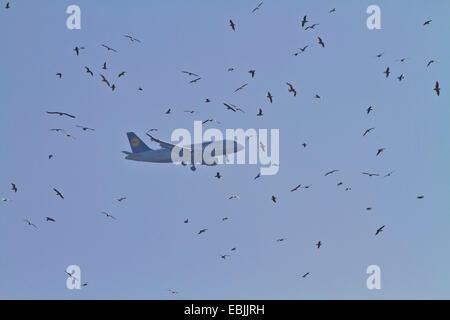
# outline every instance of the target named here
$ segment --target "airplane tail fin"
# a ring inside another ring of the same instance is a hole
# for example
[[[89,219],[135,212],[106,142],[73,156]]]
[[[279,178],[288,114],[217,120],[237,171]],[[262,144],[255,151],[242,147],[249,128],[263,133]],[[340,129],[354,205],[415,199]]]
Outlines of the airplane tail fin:
[[[139,137],[138,138],[134,132],[128,132],[127,134],[131,148],[133,153],[139,153],[151,150]]]

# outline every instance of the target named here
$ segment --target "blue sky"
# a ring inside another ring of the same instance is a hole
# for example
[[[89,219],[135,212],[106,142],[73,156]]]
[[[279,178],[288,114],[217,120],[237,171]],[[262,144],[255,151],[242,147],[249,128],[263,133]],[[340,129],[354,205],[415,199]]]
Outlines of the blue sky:
[[[448,103],[449,45],[447,40],[449,1],[266,1],[254,15],[250,12],[260,1],[11,1],[11,9],[0,9],[0,98],[0,150],[1,156],[0,195],[13,201],[0,204],[0,299],[338,299],[449,298],[449,189],[447,169],[449,155]],[[207,124],[207,128],[280,128],[280,172],[276,175],[253,180],[259,169],[255,165],[199,167],[194,174],[186,167],[125,161],[121,150],[130,150],[125,132],[134,131],[152,147],[156,147],[143,134],[150,128],[158,128],[157,137],[168,141],[174,128],[193,128],[193,120],[218,119],[222,124]],[[67,290],[65,270],[72,263],[81,267],[82,281],[90,284],[81,290]],[[65,9],[73,3],[81,6],[81,30],[67,30]],[[367,290],[365,269],[372,264],[380,265],[382,290]],[[368,30],[366,8],[373,3],[381,7],[382,30]],[[300,20],[305,15],[318,26],[314,31],[300,29]],[[230,102],[246,110],[246,114],[227,112],[221,103]],[[76,120],[47,115],[45,111],[63,111],[77,115]],[[99,81],[102,72],[118,86],[114,93]],[[181,69],[199,73],[203,79],[194,85]],[[363,170],[383,174],[396,170],[389,178],[363,176]],[[48,131],[52,128],[64,128],[77,139]],[[313,186],[293,193],[288,191],[300,183]],[[286,81],[297,89],[297,98],[287,92]],[[64,193],[65,200],[58,199],[51,189],[55,187]],[[432,89],[438,79],[442,94],[438,98]],[[143,42],[131,43],[123,34],[132,34]],[[82,132],[76,125],[94,127],[96,132]],[[306,52],[296,57],[291,54],[308,44]],[[37,230],[24,224],[25,217],[39,226]],[[105,218],[100,211],[113,213],[117,221]],[[120,52],[107,52],[100,44],[105,43]],[[374,233],[379,226],[386,225],[384,232],[375,238]],[[269,90],[275,98],[271,105],[264,96]],[[73,52],[74,46],[85,46],[78,57]],[[315,43],[318,35],[325,41],[325,49]],[[239,194],[242,199],[227,201],[229,194]],[[235,33],[227,24],[230,18],[237,24]],[[387,80],[382,73],[389,65],[392,73]],[[325,171],[340,169],[337,174],[324,177]],[[45,223],[45,216],[56,218],[56,224]],[[244,83],[250,84],[237,94],[232,92]],[[377,128],[365,137],[361,134],[369,127]],[[19,187],[16,195],[10,189],[11,181]],[[86,74],[83,66],[89,66],[96,76]],[[191,115],[182,111],[195,108],[200,113]],[[112,198],[125,195],[128,199],[119,203]],[[426,63],[432,59],[440,61],[426,69]],[[370,115],[364,113],[369,104],[375,107]],[[379,157],[374,156],[378,148],[387,148]],[[395,78],[402,72],[406,77],[401,83]],[[228,260],[221,260],[219,254],[231,254]],[[218,170],[224,177],[220,180],[213,178]],[[271,203],[271,195],[278,196],[278,204]],[[320,240],[324,246],[318,250],[313,245]],[[246,72],[255,68],[255,80]],[[124,78],[116,79],[121,71],[128,71]],[[180,295],[172,295],[167,289],[179,290]],[[265,116],[255,117],[260,106]],[[421,26],[428,18],[433,20],[429,26]],[[209,229],[205,234],[196,235],[201,228]],[[100,70],[106,60],[110,70]],[[170,107],[174,113],[168,116],[163,113]],[[281,244],[274,240],[284,237],[288,239]],[[297,275],[311,272],[305,280]]]

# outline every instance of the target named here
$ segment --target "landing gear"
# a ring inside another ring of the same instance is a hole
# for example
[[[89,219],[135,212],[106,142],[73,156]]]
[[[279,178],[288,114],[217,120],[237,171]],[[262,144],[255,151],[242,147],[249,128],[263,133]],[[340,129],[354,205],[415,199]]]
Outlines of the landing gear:
[[[196,171],[196,168],[193,164],[190,168],[193,172]]]

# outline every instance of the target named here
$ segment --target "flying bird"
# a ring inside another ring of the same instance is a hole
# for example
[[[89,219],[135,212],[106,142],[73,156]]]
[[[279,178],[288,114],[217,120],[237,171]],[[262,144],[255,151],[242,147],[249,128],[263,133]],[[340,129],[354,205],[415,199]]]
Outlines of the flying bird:
[[[436,80],[435,86],[433,90],[436,92],[437,96],[441,95],[440,94],[439,82],[437,81]]]
[[[127,72],[123,71],[118,75],[118,79],[119,78],[126,75],[126,73]]]
[[[388,173],[383,177],[389,177],[396,171],[392,171]]]
[[[52,189],[55,191],[56,195],[60,197],[62,199],[64,199],[64,197],[62,193],[55,188]]]
[[[170,114],[171,112],[171,108],[170,108],[164,113],[166,114]]]
[[[230,111],[236,112],[236,109],[226,103],[222,103],[226,106],[227,110],[232,110]]]
[[[249,70],[248,73],[250,73],[252,78],[254,78],[255,74],[255,70]]]
[[[301,23],[302,29],[305,25],[305,24],[309,22],[307,19],[307,15],[305,15],[302,20]]]
[[[102,73],[101,75],[100,73],[100,75],[102,79],[101,81],[106,83],[108,87],[112,87],[111,86],[109,82]]]
[[[326,173],[325,174],[324,176],[327,176],[334,173],[340,171],[335,169]]]
[[[419,195],[418,197],[417,195],[417,199],[422,199],[425,197],[423,195]]]
[[[432,20],[428,20],[424,22],[423,25],[423,26],[428,25],[432,22]]]
[[[91,76],[95,75],[93,73],[89,68],[90,67],[85,66],[84,67],[86,71],[86,73],[90,74]]]
[[[272,194],[271,199],[275,204],[277,201],[277,197],[273,195]]]
[[[383,72],[386,76],[386,78],[388,78],[390,74],[390,69],[388,66],[384,72]]]
[[[318,38],[318,42],[316,42],[324,48],[325,46],[324,42],[323,41],[319,36]]]
[[[370,132],[371,131],[375,129],[373,126],[372,128],[366,129],[364,133],[363,132],[363,136],[364,136]]]
[[[239,91],[246,87],[248,84],[249,83],[246,83],[242,85],[233,92],[235,92]]]
[[[91,130],[89,131],[94,131],[96,130],[88,127],[78,125],[75,127],[78,127],[82,129],[84,131]]]
[[[277,242],[282,242],[288,239],[286,238],[280,238],[275,241]]]
[[[373,109],[372,105],[371,107],[370,105],[366,110],[367,114],[369,114]]]
[[[433,63],[438,62],[435,60],[430,60],[427,64],[427,68]]]
[[[107,64],[105,61],[102,68],[103,70],[107,70]]]
[[[217,177],[219,180],[222,176],[221,177],[220,172],[217,172],[215,176],[216,179]]]
[[[306,278],[310,273],[311,272],[308,272],[304,274],[303,273],[302,278]]]
[[[396,78],[400,81],[401,81],[405,78],[403,72],[401,75]]]
[[[198,236],[199,235],[207,231],[209,229],[202,229],[198,232]]]
[[[289,191],[293,192],[297,190],[301,187],[301,184],[298,185],[294,188]]]
[[[110,214],[106,212],[102,212],[100,213],[104,215],[108,218],[110,218],[116,220],[116,218]]]
[[[138,39],[132,36],[128,35],[124,35],[124,37],[129,38],[131,42],[132,42],[136,41],[140,43],[141,41]]]
[[[312,26],[308,26],[304,29],[306,30],[311,29],[315,29],[316,26],[320,24],[314,23],[316,24],[310,25]]]
[[[75,116],[64,112],[50,112],[48,111],[45,113],[50,114],[56,114],[60,116],[66,116],[71,118],[75,118]]]
[[[377,58],[381,58],[384,54],[384,52],[380,53],[376,55]]]
[[[16,194],[18,190],[15,184],[13,183],[11,183],[11,190],[15,192]]]
[[[259,108],[257,115],[258,116],[263,116],[263,113],[261,108]]]
[[[318,249],[322,246],[322,245],[321,241],[318,241],[318,243],[316,245]]]
[[[295,95],[296,97],[296,91],[294,87],[290,83],[286,82],[286,86],[287,85],[289,86],[288,91],[288,92],[292,92],[294,97]]]
[[[252,11],[253,14],[256,10],[260,9],[261,5],[262,7],[263,2],[261,2],[256,6],[258,7],[255,7]]]
[[[191,80],[190,83],[195,83],[199,81],[200,79],[201,81],[201,77],[198,77],[198,78]]]
[[[62,73],[56,73],[56,77],[57,75],[61,80],[62,76]]]
[[[336,8],[334,8],[330,10],[329,13],[331,13],[336,12]]]
[[[370,177],[375,176],[379,176],[379,174],[374,173],[362,172],[363,175],[366,175]]]
[[[235,199],[239,199],[241,198],[237,195],[231,195],[228,199],[228,200]]]
[[[193,76],[200,77],[200,76],[192,72],[186,71],[182,71],[182,73],[185,73],[189,75],[189,76]]]
[[[233,31],[235,31],[235,24],[230,18],[229,23],[230,21],[230,25]]]
[[[117,198],[115,198],[113,199],[119,202],[121,202],[127,199],[126,197],[121,197]]]
[[[268,91],[266,96],[269,100],[271,104],[273,101],[273,97],[270,92],[269,93]]]
[[[382,226],[379,228],[377,230],[375,234],[375,236],[382,232],[385,226],[384,224],[383,226]]]
[[[386,148],[382,148],[378,149],[376,156],[377,156],[383,152]]]
[[[183,221],[185,222],[183,223],[187,224],[189,221],[189,219],[187,219]]]
[[[37,228],[37,226],[30,221],[31,220],[25,219],[23,220],[30,226],[34,226],[32,227]]]
[[[118,51],[104,44],[100,45],[108,50],[106,51],[112,51],[117,53]]]
[[[50,217],[46,217],[46,221],[49,222],[56,222],[56,220]]]
[[[86,48],[84,46],[80,47],[76,46],[73,50],[75,51],[77,56],[79,55],[80,50],[82,50]]]
[[[220,255],[220,257],[224,260],[228,257],[230,256],[228,255]]]
[[[11,3],[7,2],[5,8],[5,9],[9,9],[10,8],[10,4]]]

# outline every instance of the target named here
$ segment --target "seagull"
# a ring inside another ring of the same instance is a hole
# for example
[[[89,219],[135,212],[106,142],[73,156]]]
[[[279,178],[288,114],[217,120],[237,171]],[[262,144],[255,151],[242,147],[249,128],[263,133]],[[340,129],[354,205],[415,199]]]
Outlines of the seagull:
[[[119,79],[121,76],[125,76],[126,74],[125,70],[124,72],[123,70],[118,76]]]
[[[439,97],[440,93],[439,83],[440,82],[436,81],[434,90]]]
[[[334,8],[330,10],[329,13],[331,13],[336,12],[336,8]]]
[[[227,110],[232,110],[230,111],[236,112],[236,109],[226,103],[222,103],[226,106]]]
[[[323,176],[327,176],[334,173],[340,171],[335,169],[333,170],[328,172]]]
[[[384,54],[384,52],[380,53],[376,55],[377,58],[381,58]]]
[[[230,25],[233,31],[235,31],[235,25],[231,19],[229,20],[230,24]]]
[[[198,232],[198,236],[199,235],[207,231],[209,229],[202,229]]]
[[[166,114],[170,114],[171,112],[171,108],[170,108],[164,113]]]
[[[169,289],[167,290],[169,291],[173,294],[178,294],[179,292],[175,290]]]
[[[314,26],[320,25],[316,23],[310,26],[308,26],[304,29],[306,30],[310,29],[314,29],[316,27]]]
[[[37,228],[37,226],[30,221],[31,220],[25,219],[23,220],[30,226],[34,226],[32,227]]]
[[[77,56],[79,55],[79,51],[83,49],[85,49],[85,47],[84,46],[80,47],[76,46],[73,50],[75,51]]]
[[[80,286],[86,287],[88,284],[88,282],[84,283]]]
[[[302,48],[299,48],[300,52],[297,52],[292,55],[297,56],[299,55],[299,54],[304,52],[309,46],[310,45],[307,45]]]
[[[56,77],[57,75],[61,80],[62,76],[62,73],[56,73]]]
[[[228,200],[235,199],[239,199],[241,198],[237,195],[231,195],[228,199]]]
[[[337,186],[339,186],[343,185],[343,182],[339,182],[338,181]]]
[[[318,243],[316,245],[318,249],[322,246],[322,245],[321,241],[318,241]]]
[[[388,66],[387,69],[383,72],[386,76],[386,78],[388,78],[390,73],[390,69]]]
[[[417,199],[422,199],[425,197],[423,195],[419,195],[418,197],[417,195]]]
[[[54,158],[53,157],[53,155],[51,153],[48,157],[48,159]]]
[[[192,110],[184,110],[184,112],[192,114],[197,112],[198,111]]]
[[[123,202],[121,201],[128,199],[125,197],[120,197],[119,198],[115,198],[113,199],[119,202]]]
[[[84,68],[86,69],[86,73],[89,73],[92,77],[94,75],[92,71],[86,66]]]
[[[382,232],[384,227],[386,226],[384,225],[379,228],[377,230],[375,234],[375,236]]]
[[[46,221],[49,222],[56,222],[56,220],[50,217],[46,217]]]
[[[217,172],[215,176],[216,179],[217,177],[219,180],[222,176],[221,177],[220,172]]]
[[[13,183],[11,183],[11,190],[15,192],[16,194],[18,190],[15,184]]]
[[[114,83],[111,87],[112,91],[114,91],[116,87]]]
[[[246,87],[248,84],[249,83],[246,83],[242,85],[233,92],[235,92],[239,91]]]
[[[288,239],[286,238],[282,238],[275,240],[278,242],[282,242]]]
[[[52,189],[55,191],[56,195],[60,197],[62,199],[64,199],[64,197],[62,193],[55,188]]]
[[[102,68],[103,70],[107,70],[107,64],[105,61]]]
[[[78,127],[82,129],[84,131],[91,130],[89,131],[94,131],[96,130],[91,128],[78,125],[75,127]]]
[[[302,278],[306,278],[310,273],[311,272],[308,272],[304,274],[303,273]]]
[[[10,4],[11,3],[7,2],[5,8],[5,9],[9,9],[10,8]]]
[[[262,151],[265,152],[265,146],[260,140],[260,146]]]
[[[403,72],[401,75],[396,78],[400,81],[401,81],[405,78]]]
[[[257,114],[257,116],[263,116],[263,113],[261,108],[259,108],[259,110]]]
[[[288,91],[288,92],[292,92],[294,97],[295,95],[296,97],[296,91],[294,87],[290,83],[286,82],[286,86],[287,85],[289,86]]]
[[[131,39],[129,40],[133,42],[136,41],[140,43],[141,41],[134,37],[129,35],[124,35],[124,37]]]
[[[316,42],[324,48],[325,46],[324,42],[323,41],[319,36],[318,38],[318,42]]]
[[[256,7],[252,10],[252,14],[253,13],[257,10],[262,6],[263,2],[261,2],[256,6],[258,7]]]
[[[373,126],[372,128],[366,129],[364,133],[363,132],[363,136],[364,136],[371,131],[375,129]]]
[[[108,87],[112,87],[111,86],[109,82],[102,73],[101,75],[100,73],[100,75],[102,79],[101,81],[106,83]]]
[[[381,148],[379,149],[378,150],[376,155],[377,157],[380,153],[381,155],[381,151],[382,152],[387,148]]]
[[[373,109],[372,105],[371,107],[370,105],[366,110],[367,114],[369,114]]]
[[[302,143],[302,145],[305,149],[307,146],[307,144],[306,143]]]
[[[403,62],[407,60],[409,58],[401,58],[396,61],[398,61]]]
[[[315,98],[317,99],[321,99],[321,96],[317,94],[315,94]]]
[[[254,181],[255,180],[261,177],[261,174],[259,173],[254,177]]]
[[[222,218],[222,220],[223,222],[229,220],[229,218],[227,217],[226,217]]]
[[[183,221],[185,222],[183,223],[187,224],[189,221],[189,219],[187,219]]]
[[[229,255],[220,255],[221,258],[225,260],[228,256],[229,258]]]
[[[289,191],[293,192],[297,190],[301,187],[301,184],[298,185],[294,188]]]
[[[432,22],[432,20],[428,20],[424,22],[423,25],[423,26],[428,25]]]
[[[396,171],[392,171],[388,173],[383,177],[389,177]]]
[[[374,173],[362,172],[363,175],[368,175],[370,177],[375,176],[379,176],[379,174]]]
[[[276,198],[273,194],[271,197],[271,199],[275,204],[277,201],[277,196]]]
[[[250,73],[252,78],[254,78],[255,74],[255,70],[249,70],[248,73]]]
[[[45,113],[50,114],[56,114],[60,116],[66,116],[71,118],[75,118],[76,117],[72,115],[67,113],[61,112],[50,112],[48,111]]]
[[[117,53],[118,51],[104,44],[100,45],[108,50],[106,51],[112,51]]]
[[[185,73],[189,75],[189,76],[193,76],[200,77],[200,76],[192,72],[186,71],[182,71],[182,73]]]
[[[433,63],[438,62],[435,60],[430,60],[427,64],[427,68]]]
[[[143,91],[143,89],[144,88],[140,87],[136,90],[141,91]]]
[[[231,67],[226,70],[229,72],[234,71],[234,67]]]
[[[76,280],[78,279],[70,273],[66,271],[64,272],[69,276],[67,277],[72,278]]]
[[[234,247],[229,251],[236,251],[236,247]]]
[[[307,15],[305,15],[302,20],[301,23],[302,29],[305,25],[305,24],[309,22],[307,19]]]
[[[200,79],[201,81],[201,77],[198,77],[198,78],[191,80],[190,83],[195,83],[199,81]]]
[[[111,218],[115,220],[116,220],[116,218],[110,214],[106,212],[101,212],[102,215],[103,213],[106,217]]]
[[[266,96],[269,100],[271,104],[273,101],[273,97],[270,92],[269,93],[268,91]]]

